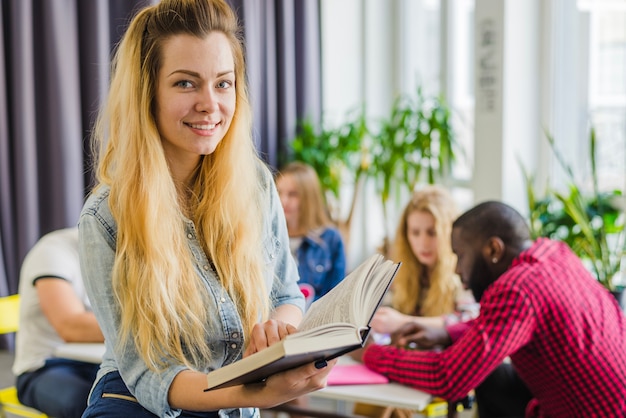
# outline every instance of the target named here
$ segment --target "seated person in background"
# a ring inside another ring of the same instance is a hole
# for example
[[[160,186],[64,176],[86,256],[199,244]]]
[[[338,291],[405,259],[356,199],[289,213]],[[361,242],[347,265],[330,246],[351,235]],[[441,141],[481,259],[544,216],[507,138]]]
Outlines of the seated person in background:
[[[339,232],[332,223],[328,214],[318,175],[311,166],[302,162],[293,162],[286,165],[276,176],[276,185],[285,215],[290,243],[291,252],[297,264],[300,278],[298,283],[306,298],[306,306],[324,295],[341,281],[345,277],[346,261],[343,241]],[[291,406],[303,408],[309,403],[307,397],[299,397],[287,403]],[[290,414],[291,418],[297,418],[301,415]]]
[[[392,250],[391,259],[402,263],[391,288],[391,307],[379,307],[371,323],[373,330],[379,334],[391,334],[406,323],[416,321],[425,325],[442,326],[446,323],[454,323],[477,316],[478,307],[471,293],[464,289],[459,278],[455,273],[456,257],[453,253],[450,244],[450,234],[453,220],[458,214],[456,203],[448,192],[441,187],[432,185],[414,192],[411,200],[405,208],[399,222]]]
[[[456,257],[451,250],[450,235],[453,221],[458,214],[456,203],[447,190],[439,186],[430,185],[414,192],[410,201],[406,206],[401,216],[391,251],[391,259],[402,263],[391,288],[391,306],[381,306],[375,314],[371,322],[374,339],[381,343],[388,343],[390,334],[409,322],[416,322],[426,325],[443,327],[445,323],[453,323],[469,319],[476,316],[478,309],[471,292],[464,289],[459,277],[455,273]],[[355,414],[372,417],[382,416],[385,408],[365,404],[357,403],[354,409]],[[391,416],[397,418],[413,416],[411,411],[395,409]]]
[[[20,300],[20,328],[16,338],[16,351],[13,372],[17,377],[17,391],[19,400],[25,405],[33,407],[55,418],[80,417],[87,406],[88,395],[100,365],[53,357],[55,348],[67,342],[103,342],[103,335],[91,310],[89,301],[85,292],[79,264],[77,228],[68,228],[51,232],[42,237],[29,252],[22,263],[19,288]]]
[[[314,293],[311,301],[318,299],[339,283],[345,277],[346,259],[342,237],[331,221],[327,211],[318,176],[313,167],[301,162],[292,162],[283,168],[276,176],[276,184],[285,215],[290,241],[291,251],[297,263],[301,286],[310,285]]]
[[[475,387],[480,417],[508,416],[547,417],[626,417],[626,319],[615,298],[599,284],[565,243],[542,238],[532,241],[525,219],[514,209],[502,203],[493,201],[479,204],[459,217],[453,224],[452,247],[458,258],[456,271],[481,305],[479,317],[444,328],[425,327],[418,323],[408,323],[393,336],[391,345],[370,344],[364,349],[363,360],[370,369],[388,376],[391,380],[412,386],[448,400],[459,399]],[[508,404],[509,411],[485,412],[482,407],[500,399],[514,376],[518,376],[516,401]],[[509,366],[506,380],[490,385],[490,392],[480,392],[479,388],[496,368]],[[408,350],[404,348],[410,341],[423,347],[446,346],[442,351]],[[512,364],[502,363],[509,356]]]

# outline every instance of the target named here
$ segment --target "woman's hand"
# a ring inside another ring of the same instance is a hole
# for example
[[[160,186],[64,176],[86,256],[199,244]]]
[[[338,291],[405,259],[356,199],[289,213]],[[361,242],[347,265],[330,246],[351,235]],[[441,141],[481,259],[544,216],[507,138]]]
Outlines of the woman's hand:
[[[421,348],[430,349],[439,346],[447,346],[451,344],[451,340],[449,335],[445,328],[441,327],[432,327],[426,326],[417,322],[409,322],[401,327],[391,335],[391,344],[393,344],[401,347],[405,347],[413,345],[417,348]]]
[[[263,323],[255,324],[250,335],[250,341],[245,351],[243,356],[246,357],[272,345],[281,340],[290,334],[296,332],[296,327],[290,324],[275,319],[271,319]]]
[[[390,334],[394,332],[407,322],[409,317],[390,307],[383,306],[378,308],[374,315],[370,324],[374,331],[381,334]]]
[[[260,384],[244,385],[245,390],[253,391],[249,396],[262,400],[262,404],[257,406],[261,408],[269,408],[283,403],[309,393],[326,387],[327,378],[329,373],[336,363],[338,359],[334,359],[327,362],[310,363],[303,366],[270,376],[264,383]]]
[[[206,411],[229,408],[249,407],[268,408],[281,404],[290,400],[325,387],[328,374],[338,360],[334,359],[327,362],[309,363],[305,365],[270,376],[264,382],[244,385],[237,385],[204,392],[207,384],[207,373],[189,370],[184,370],[177,374],[173,381],[168,394],[168,402],[172,408]]]

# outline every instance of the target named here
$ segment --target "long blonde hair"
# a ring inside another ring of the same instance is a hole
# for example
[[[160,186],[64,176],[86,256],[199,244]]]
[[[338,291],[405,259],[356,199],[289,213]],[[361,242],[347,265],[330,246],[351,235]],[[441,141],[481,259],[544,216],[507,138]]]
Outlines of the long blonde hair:
[[[286,164],[276,176],[277,181],[281,176],[291,176],[295,182],[299,193],[300,200],[298,225],[299,231],[294,231],[299,234],[303,235],[315,229],[332,225],[325,202],[318,175],[311,165],[297,161]]]
[[[119,334],[121,345],[133,341],[148,366],[156,370],[173,360],[198,369],[212,354],[206,343],[208,292],[195,270],[185,231],[185,221],[188,216],[194,222],[200,243],[211,261],[224,288],[236,303],[245,330],[249,331],[258,320],[266,317],[269,309],[263,275],[261,198],[272,176],[259,159],[251,137],[251,110],[247,95],[243,51],[237,17],[223,0],[163,0],[158,4],[141,10],[132,21],[117,50],[113,61],[112,76],[108,100],[97,121],[93,136],[101,151],[96,175],[99,183],[110,186],[109,206],[118,226],[116,253],[112,274],[113,288],[120,307],[121,323]],[[203,39],[214,30],[227,35],[234,56],[236,81],[236,106],[231,127],[212,155],[203,156],[190,189],[192,202],[186,203],[179,195],[168,166],[154,117],[156,82],[161,63],[163,42],[173,36],[186,33]],[[265,183],[258,179],[265,170]]]
[[[427,186],[422,189],[414,192],[412,198],[403,211],[397,230],[392,250],[392,258],[403,263],[394,280],[392,306],[403,313],[412,315],[437,316],[453,312],[455,308],[456,295],[461,285],[460,280],[454,272],[456,264],[456,257],[452,251],[450,239],[452,224],[458,213],[455,202],[450,194],[444,189],[438,186]],[[438,257],[434,268],[429,276],[430,286],[425,297],[422,296],[425,291],[422,287],[420,278],[427,274],[426,266],[421,263],[412,251],[407,235],[407,220],[410,214],[417,211],[429,213],[434,217],[436,233],[438,240]],[[418,306],[423,299],[423,303]]]

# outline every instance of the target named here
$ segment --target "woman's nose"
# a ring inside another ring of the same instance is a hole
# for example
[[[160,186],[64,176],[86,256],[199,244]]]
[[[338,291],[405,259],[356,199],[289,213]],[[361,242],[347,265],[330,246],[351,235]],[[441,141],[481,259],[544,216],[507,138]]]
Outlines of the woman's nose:
[[[199,112],[207,112],[209,113],[215,111],[219,106],[219,99],[217,94],[211,89],[203,89],[198,97],[198,101],[196,105],[196,110]]]

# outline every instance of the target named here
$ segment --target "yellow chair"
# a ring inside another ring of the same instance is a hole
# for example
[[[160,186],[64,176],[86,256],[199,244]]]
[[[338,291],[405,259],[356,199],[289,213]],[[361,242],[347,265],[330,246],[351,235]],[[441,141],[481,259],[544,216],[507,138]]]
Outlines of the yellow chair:
[[[20,417],[35,418],[47,418],[47,415],[35,409],[22,405],[17,398],[17,392],[15,386],[0,389],[0,417],[5,418],[7,413]],[[19,295],[12,295],[5,297],[0,297],[0,334],[14,333],[18,331],[19,325]]]

